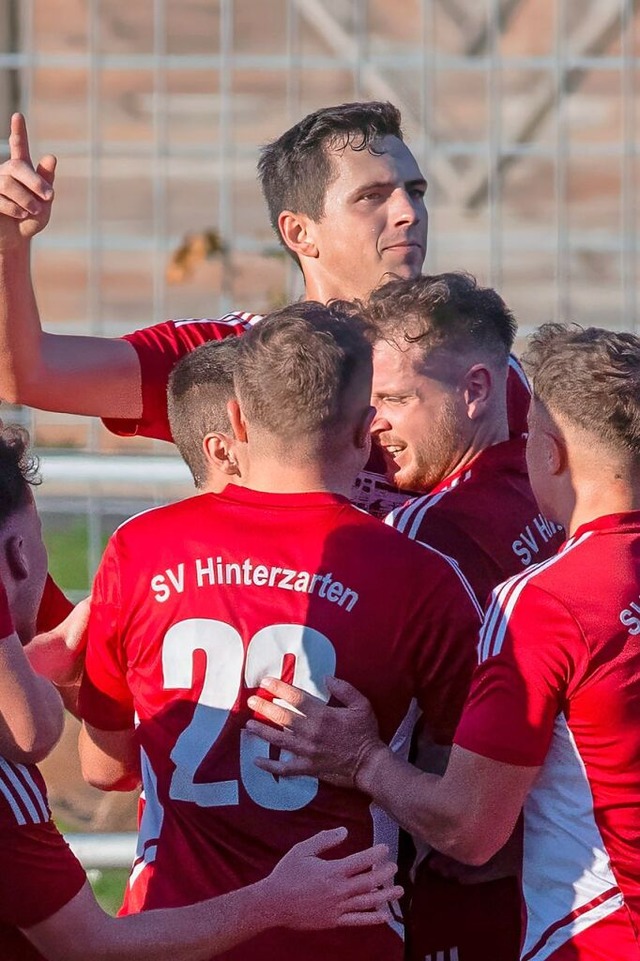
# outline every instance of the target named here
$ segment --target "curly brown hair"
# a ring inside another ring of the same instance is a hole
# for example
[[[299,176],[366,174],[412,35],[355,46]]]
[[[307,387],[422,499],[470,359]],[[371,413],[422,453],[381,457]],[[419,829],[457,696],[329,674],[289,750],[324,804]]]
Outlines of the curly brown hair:
[[[2,425],[0,421],[0,525],[4,523],[11,515],[28,501],[30,488],[39,484],[41,480],[38,472],[39,464],[37,456],[31,451],[29,435],[25,428],[15,425]]]

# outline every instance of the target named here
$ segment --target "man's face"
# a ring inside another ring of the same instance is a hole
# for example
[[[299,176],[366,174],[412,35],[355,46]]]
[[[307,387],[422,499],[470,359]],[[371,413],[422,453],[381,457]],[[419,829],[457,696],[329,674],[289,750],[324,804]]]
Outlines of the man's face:
[[[324,214],[320,222],[310,222],[310,234],[318,250],[318,258],[302,258],[305,276],[319,281],[327,297],[364,298],[389,274],[406,280],[420,275],[426,252],[428,218],[424,200],[426,183],[415,159],[405,144],[395,137],[387,136],[375,142],[375,154],[368,149],[357,150],[349,148],[332,152],[331,157],[337,176],[326,191]]]
[[[371,429],[373,436],[384,452],[388,477],[399,489],[411,491],[429,490],[449,475],[466,447],[469,429],[463,399],[456,385],[452,367],[448,370],[441,353],[439,360],[426,358],[418,347],[393,344],[381,340],[375,345],[372,403],[377,409]]]
[[[528,430],[526,450],[526,458],[529,480],[536,500],[543,514],[550,519],[557,520],[553,494],[554,487],[553,456],[553,446],[552,435],[555,431],[553,423],[545,407],[540,401],[533,397],[531,401],[528,416]]]

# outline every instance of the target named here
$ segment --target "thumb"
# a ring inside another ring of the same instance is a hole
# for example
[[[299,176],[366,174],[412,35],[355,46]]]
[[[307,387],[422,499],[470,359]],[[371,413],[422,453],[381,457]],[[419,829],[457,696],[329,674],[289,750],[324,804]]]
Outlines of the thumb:
[[[326,679],[326,686],[330,694],[347,707],[354,706],[361,706],[368,703],[367,699],[354,687],[347,682],[330,675]]]
[[[295,848],[299,854],[310,856],[314,856],[339,845],[346,839],[348,832],[346,827],[336,827],[338,828],[322,831],[308,839],[297,844]]]
[[[55,176],[55,172],[57,164],[57,158],[53,155],[46,155],[42,157],[37,166],[36,171],[50,186],[53,186]]]

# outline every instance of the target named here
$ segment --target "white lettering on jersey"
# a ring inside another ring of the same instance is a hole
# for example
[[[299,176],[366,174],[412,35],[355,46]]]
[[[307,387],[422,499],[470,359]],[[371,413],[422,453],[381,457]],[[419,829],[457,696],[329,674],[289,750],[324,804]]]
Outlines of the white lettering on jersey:
[[[629,629],[629,634],[634,635],[640,634],[640,595],[637,600],[630,602],[628,607],[620,612],[619,618],[623,626]]]
[[[179,562],[175,571],[170,568],[153,576],[150,581],[150,587],[156,601],[160,603],[166,602],[173,592],[184,593],[187,576],[194,579],[194,586],[200,588],[221,585],[233,585],[276,588],[315,595],[350,612],[359,600],[359,593],[335,578],[333,572],[325,572],[316,574],[260,564],[254,564],[249,557],[240,562],[225,562],[222,557],[194,558],[193,568]]]
[[[512,549],[515,555],[520,558],[523,567],[527,567],[540,551],[540,547],[545,545],[561,528],[549,521],[541,512],[532,521],[512,544]]]

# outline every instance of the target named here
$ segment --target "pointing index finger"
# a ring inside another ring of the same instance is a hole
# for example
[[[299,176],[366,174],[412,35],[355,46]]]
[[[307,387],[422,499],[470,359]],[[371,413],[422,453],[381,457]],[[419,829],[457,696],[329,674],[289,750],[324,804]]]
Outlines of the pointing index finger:
[[[21,113],[13,113],[11,120],[10,135],[9,139],[10,155],[10,159],[15,160],[20,160],[32,165],[30,154],[26,121],[24,117]]]

